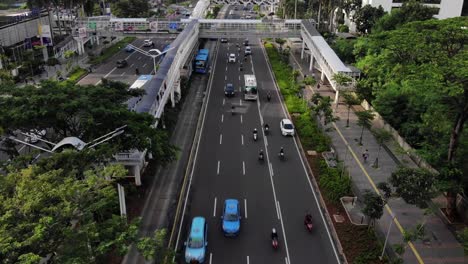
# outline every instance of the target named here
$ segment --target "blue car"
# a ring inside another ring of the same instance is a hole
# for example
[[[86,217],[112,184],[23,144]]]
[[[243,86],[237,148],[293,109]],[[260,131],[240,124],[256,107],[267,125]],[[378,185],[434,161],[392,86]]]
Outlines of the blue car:
[[[186,263],[193,263],[194,261],[197,263],[204,263],[205,259],[206,248],[208,244],[207,239],[207,224],[205,218],[199,216],[193,218],[192,223],[190,230],[189,236],[186,242],[184,243],[186,247],[185,252],[185,259]]]
[[[240,212],[239,201],[235,199],[229,199],[225,200],[224,205],[222,217],[222,228],[225,236],[235,236],[239,234],[240,230],[240,218],[241,220]]]
[[[128,52],[133,52],[134,50],[134,48],[132,46],[128,45],[125,47],[125,51]]]

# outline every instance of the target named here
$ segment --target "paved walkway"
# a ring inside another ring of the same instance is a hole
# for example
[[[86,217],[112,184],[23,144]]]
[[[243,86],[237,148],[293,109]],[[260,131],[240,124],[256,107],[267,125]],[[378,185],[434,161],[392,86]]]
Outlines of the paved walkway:
[[[66,77],[71,70],[75,67],[78,66],[82,68],[87,69],[92,66],[88,62],[87,48],[85,48],[85,54],[69,59],[72,62],[67,67],[67,62],[62,62],[60,65],[50,66],[45,65],[44,67],[45,71],[41,74],[30,77],[27,78],[26,82],[19,83],[19,85],[22,85],[34,83],[38,83],[42,80],[52,79],[57,80],[59,76]],[[104,45],[102,40],[99,45],[95,44],[92,49],[94,54],[99,54],[104,49],[109,47],[115,43],[120,41],[121,37],[118,37],[111,43]]]
[[[370,131],[366,129],[363,136],[363,147],[357,143],[362,129],[357,125],[357,118],[353,110],[350,115],[350,127],[346,129],[347,106],[340,101],[335,113],[340,120],[331,125],[330,131],[326,132],[331,138],[335,150],[340,160],[344,161],[353,181],[353,190],[359,198],[366,189],[376,190],[375,185],[388,180],[392,172],[396,170],[399,164],[413,167],[417,167],[411,159],[400,151],[398,151],[399,147],[395,141],[391,141],[386,144],[386,149],[381,151],[379,157],[379,167],[373,169],[372,165],[378,153],[379,145]],[[414,206],[407,204],[400,198],[392,198],[384,210],[384,214],[377,224],[377,233],[381,236],[383,241],[390,225],[390,230],[387,247],[391,245],[403,243],[403,231],[413,228],[419,223],[426,222],[425,227],[427,239],[406,244],[406,249],[403,257],[404,263],[468,263],[468,259],[464,255],[462,246],[438,215],[424,215],[424,211]],[[316,71],[312,72],[308,70],[309,62],[300,59],[300,53],[293,52],[292,65],[308,76],[313,74],[319,81],[320,73]],[[305,91],[305,98],[309,98],[314,93],[319,93],[323,96],[331,96],[333,100],[336,94],[331,87],[322,83],[319,90],[316,86]],[[367,148],[369,155],[367,162],[363,161],[362,154]],[[358,106],[354,110],[361,111],[362,107]],[[395,220],[391,225],[393,213]],[[377,128],[375,121],[372,127]]]

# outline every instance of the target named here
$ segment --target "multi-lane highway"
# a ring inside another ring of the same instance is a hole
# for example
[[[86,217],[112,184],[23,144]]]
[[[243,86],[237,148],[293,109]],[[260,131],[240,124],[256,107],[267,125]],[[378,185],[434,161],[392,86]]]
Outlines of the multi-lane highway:
[[[206,263],[340,263],[323,217],[318,206],[318,202],[294,138],[281,136],[279,124],[282,118],[287,117],[265,57],[264,52],[258,39],[250,39],[252,53],[243,64],[243,72],[239,68],[239,60],[235,63],[228,63],[228,53],[235,53],[243,62],[244,54],[243,39],[230,38],[228,43],[219,43],[217,52],[213,55],[211,78],[207,94],[207,108],[205,113],[199,147],[195,160],[195,168],[192,175],[187,213],[190,220],[195,216],[204,216],[208,223],[208,242]],[[229,198],[238,199],[241,205],[242,220],[240,235],[234,238],[224,238],[221,226],[221,215],[224,200]],[[244,84],[244,74],[255,74],[259,90],[259,101],[243,101],[241,88]],[[272,249],[270,236],[272,227],[279,231],[280,246],[277,251]],[[305,229],[303,222],[306,211],[313,215],[314,229],[311,234]],[[228,83],[233,83],[236,89],[236,95],[231,98],[225,97],[223,88]],[[261,129],[264,123],[270,124],[270,133],[266,136]],[[278,154],[280,147],[284,147],[286,160],[279,160]],[[258,155],[260,148],[266,152],[265,161],[259,162]],[[260,137],[258,141],[254,141],[252,132],[255,127],[259,130]],[[273,95],[269,103],[266,98],[267,90]],[[231,114],[231,104],[236,105],[236,114]],[[236,15],[240,16],[243,11],[240,7]],[[180,239],[185,240],[188,234],[183,234]],[[185,225],[187,230],[190,224],[189,220]]]
[[[78,83],[81,85],[90,84],[97,84],[103,77],[111,80],[124,82],[130,85],[137,79],[136,71],[137,67],[140,75],[147,74],[151,74],[153,67],[153,59],[136,51],[130,52],[125,51],[124,47],[109,60],[95,69]],[[167,36],[147,38],[153,41],[155,49],[162,51],[166,45],[170,44],[176,36],[169,35]],[[144,39],[137,39],[131,44],[143,50],[148,51],[154,47],[143,47]],[[117,68],[116,61],[124,59],[128,62],[128,65],[122,68]],[[155,62],[159,62],[160,58],[159,56]]]

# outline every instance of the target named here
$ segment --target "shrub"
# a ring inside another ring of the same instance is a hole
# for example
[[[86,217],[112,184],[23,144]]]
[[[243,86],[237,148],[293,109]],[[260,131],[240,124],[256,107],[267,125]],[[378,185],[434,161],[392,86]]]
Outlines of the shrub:
[[[468,255],[468,228],[465,227],[462,231],[457,232],[457,236],[460,241],[461,242],[464,249],[465,255]]]
[[[281,38],[276,38],[275,41],[277,44],[282,45],[286,42],[286,40]]]
[[[343,32],[348,33],[349,31],[349,27],[346,25],[342,25],[344,24],[338,26],[338,32]]]
[[[327,199],[334,203],[338,203],[341,197],[349,195],[351,192],[351,180],[349,177],[341,176],[342,172],[341,169],[335,168],[329,168],[324,160],[320,160],[320,173],[319,184],[323,192]]]
[[[306,149],[314,149],[319,152],[322,152],[328,150],[330,145],[331,139],[326,135],[319,129],[317,124],[309,112],[305,112],[298,117],[294,119],[295,126],[301,140],[301,142]]]
[[[60,64],[59,60],[58,59],[54,57],[50,57],[47,61],[47,65],[50,66],[54,66]]]

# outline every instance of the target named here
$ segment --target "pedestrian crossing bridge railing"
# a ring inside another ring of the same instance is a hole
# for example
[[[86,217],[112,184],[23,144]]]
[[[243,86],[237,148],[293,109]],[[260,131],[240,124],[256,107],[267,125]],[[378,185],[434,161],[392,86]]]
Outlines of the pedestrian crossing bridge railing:
[[[199,31],[199,38],[216,38],[245,37],[268,38],[284,38],[301,37],[301,20],[272,20],[268,19],[262,20],[255,20],[245,19],[241,20],[237,19],[198,19]]]

